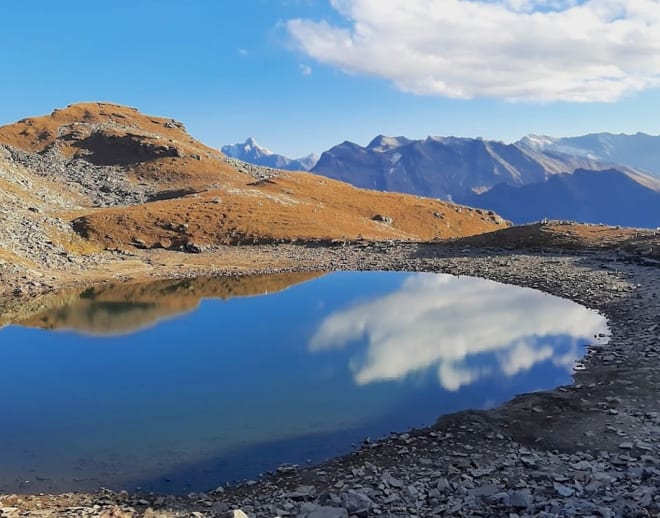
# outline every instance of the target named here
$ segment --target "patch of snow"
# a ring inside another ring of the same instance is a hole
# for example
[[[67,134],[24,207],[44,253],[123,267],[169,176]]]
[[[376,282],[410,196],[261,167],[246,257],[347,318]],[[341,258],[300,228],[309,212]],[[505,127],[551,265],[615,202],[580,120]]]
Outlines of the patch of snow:
[[[392,165],[393,166],[397,164],[400,160],[402,158],[402,154],[397,152],[393,154],[389,159]]]

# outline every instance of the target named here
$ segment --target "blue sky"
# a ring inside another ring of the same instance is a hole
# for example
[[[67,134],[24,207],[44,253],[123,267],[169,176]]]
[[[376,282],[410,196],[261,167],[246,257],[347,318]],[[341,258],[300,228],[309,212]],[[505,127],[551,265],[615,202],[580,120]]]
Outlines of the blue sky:
[[[430,135],[480,136],[510,141],[529,133],[569,136],[594,131],[660,133],[660,0],[636,0],[634,10],[622,0],[224,0],[117,0],[110,2],[32,0],[0,3],[0,44],[3,51],[3,72],[0,84],[0,120],[2,124],[82,100],[107,100],[138,107],[144,112],[181,119],[194,136],[217,148],[253,136],[263,145],[292,157],[322,151],[346,139],[364,144],[379,133],[420,138]]]

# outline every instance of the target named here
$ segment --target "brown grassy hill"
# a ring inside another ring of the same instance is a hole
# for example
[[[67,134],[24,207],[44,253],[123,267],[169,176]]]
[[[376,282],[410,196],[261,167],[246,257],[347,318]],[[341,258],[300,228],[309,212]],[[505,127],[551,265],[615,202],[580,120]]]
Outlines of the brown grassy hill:
[[[69,156],[77,154],[97,153],[96,160],[103,160],[103,151],[124,152],[119,158],[125,161],[139,162],[149,157],[147,153],[165,154],[169,147],[176,147],[191,152],[213,152],[213,150],[189,138],[185,141],[180,138],[185,131],[183,124],[172,119],[144,115],[134,108],[108,103],[95,102],[72,104],[63,109],[55,109],[50,115],[24,118],[15,123],[4,126],[1,131],[3,142],[18,148],[34,151],[42,151],[56,143],[60,146],[62,151]],[[141,144],[144,155],[139,154]],[[177,146],[167,146],[176,142]]]
[[[164,189],[181,187],[197,189],[213,185],[220,180],[236,180],[244,176],[226,163],[219,152],[195,140],[187,133],[183,124],[172,119],[144,115],[134,108],[108,103],[75,103],[63,109],[56,109],[50,115],[25,118],[13,124],[0,127],[0,142],[23,150],[42,153],[53,149],[68,159],[79,158],[98,166],[122,166],[129,170],[133,181],[153,183]]]
[[[132,246],[195,250],[205,245],[319,239],[423,240],[467,236],[503,228],[507,224],[493,213],[414,196],[363,190],[307,173],[262,170],[226,159],[221,153],[193,139],[178,121],[141,114],[135,109],[107,103],[82,103],[72,105],[45,116],[28,118],[0,128],[0,142],[28,152],[67,161],[59,168],[64,171],[79,171],[72,181],[64,180],[60,189],[64,191],[77,181],[88,196],[88,208],[67,212],[66,217],[75,221],[75,229],[86,239],[108,248]],[[100,203],[89,202],[96,191],[108,192]],[[92,209],[90,205],[103,205],[103,209]],[[119,194],[112,192],[118,184],[121,188]],[[103,183],[118,178],[118,183]]]
[[[116,245],[136,245],[148,248],[158,247],[176,249],[192,245],[234,244],[315,239],[424,240],[455,237],[484,232],[504,226],[497,216],[428,199],[366,191],[304,173],[288,173],[268,182],[251,183],[230,189],[205,191],[194,196],[155,202],[139,206],[99,210],[76,219],[75,226],[83,236],[110,248]],[[392,221],[376,221],[379,214]]]

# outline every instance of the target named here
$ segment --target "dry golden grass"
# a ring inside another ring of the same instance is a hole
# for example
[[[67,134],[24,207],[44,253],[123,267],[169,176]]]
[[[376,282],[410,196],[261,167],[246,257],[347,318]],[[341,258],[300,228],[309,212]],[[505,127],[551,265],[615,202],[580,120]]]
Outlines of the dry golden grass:
[[[11,251],[1,248],[0,249],[0,264],[4,263],[26,267],[31,268],[35,268],[39,266],[36,263],[28,258],[22,257]]]
[[[108,248],[142,243],[148,248],[177,248],[185,244],[208,245],[303,240],[352,240],[362,238],[372,240],[424,240],[472,235],[505,226],[497,217],[487,213],[434,200],[411,196],[360,190],[339,182],[330,181],[302,173],[293,173],[277,179],[273,183],[222,190],[207,191],[196,196],[150,203],[137,207],[115,208],[96,211],[77,220],[77,226],[88,239],[101,243]],[[372,220],[378,214],[392,219],[391,223]]]

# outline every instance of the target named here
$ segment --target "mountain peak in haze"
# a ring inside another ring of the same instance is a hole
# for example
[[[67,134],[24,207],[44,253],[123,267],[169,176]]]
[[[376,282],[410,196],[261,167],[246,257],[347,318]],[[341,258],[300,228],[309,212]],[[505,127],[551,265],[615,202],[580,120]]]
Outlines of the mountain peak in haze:
[[[617,134],[602,132],[573,137],[552,137],[540,135],[528,135],[515,143],[522,148],[542,153],[571,155],[614,164],[624,164],[629,167],[640,169],[660,177],[660,137],[640,132],[633,134]]]
[[[267,148],[259,145],[254,137],[248,137],[244,143],[239,143],[232,145],[224,146],[222,149],[223,153],[234,158],[241,158],[236,155],[242,154],[244,155],[249,154],[258,158],[268,157],[275,154]]]
[[[657,191],[660,184],[660,138],[644,134],[628,135],[616,135],[608,133],[598,133],[580,137],[560,138],[531,134],[512,144],[494,140],[448,136],[431,136],[419,140],[378,135],[365,147],[347,142],[338,145],[323,153],[312,172],[351,183],[360,187],[430,196],[460,201],[474,193],[484,192],[501,183],[517,186],[544,181],[554,174],[571,173],[578,168],[600,170],[615,166],[640,183]]]
[[[318,159],[314,153],[298,159],[293,159],[274,153],[267,148],[259,145],[254,137],[248,137],[244,143],[223,146],[221,150],[227,156],[258,165],[280,169],[309,171],[316,163]]]
[[[407,138],[402,136],[394,137],[390,137],[383,135],[378,135],[368,144],[367,148],[377,151],[383,151],[397,148],[404,145],[408,144],[412,141]]]

